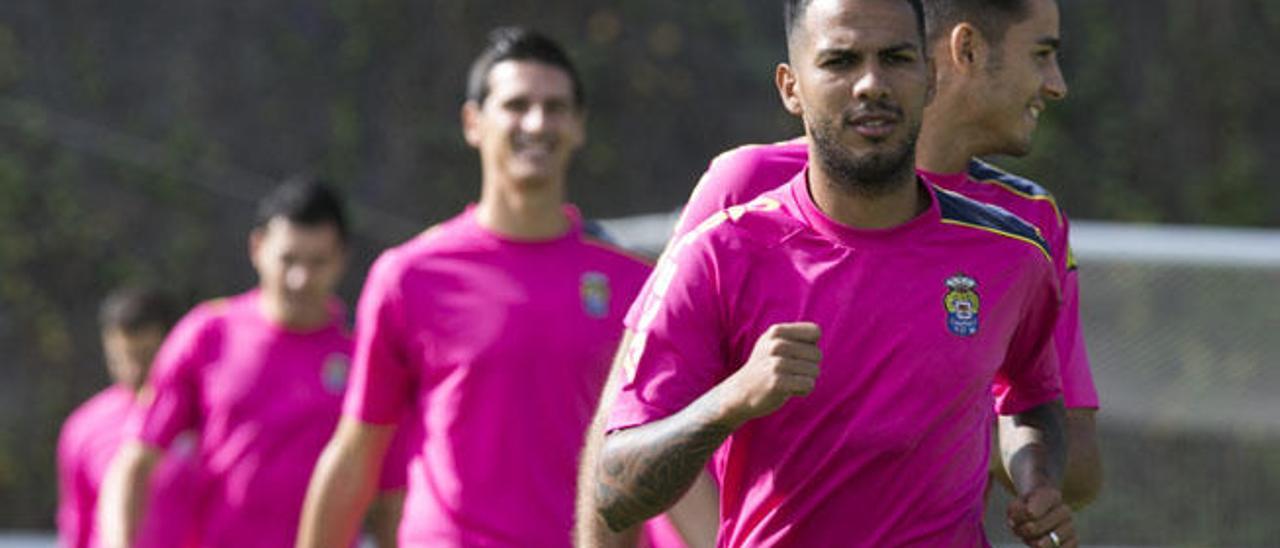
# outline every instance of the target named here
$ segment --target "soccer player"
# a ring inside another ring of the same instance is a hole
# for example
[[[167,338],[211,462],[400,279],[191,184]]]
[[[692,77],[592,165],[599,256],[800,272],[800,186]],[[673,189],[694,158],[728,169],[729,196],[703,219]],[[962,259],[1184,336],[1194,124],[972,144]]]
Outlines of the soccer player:
[[[461,117],[465,141],[479,151],[482,173],[479,203],[406,243],[385,252],[371,269],[358,308],[355,366],[343,418],[312,479],[297,546],[337,546],[352,533],[359,511],[369,498],[383,452],[402,417],[414,416],[424,433],[411,468],[399,540],[403,546],[568,546],[570,539],[577,459],[586,429],[622,332],[622,317],[649,271],[648,264],[583,235],[581,214],[565,201],[567,171],[572,155],[584,140],[584,96],[577,72],[559,45],[543,35],[519,27],[493,31],[489,45],[472,65]]]
[[[1054,334],[1067,411],[1068,454],[1063,493],[1068,503],[1078,510],[1095,498],[1101,487],[1102,473],[1094,417],[1099,404],[1080,324],[1077,268],[1068,243],[1068,221],[1048,191],[976,158],[996,154],[1019,156],[1028,154],[1037,119],[1049,101],[1064,99],[1068,89],[1056,60],[1059,37],[1059,12],[1056,0],[925,0],[928,47],[938,76],[934,98],[926,107],[915,162],[922,176],[936,185],[986,203],[997,204],[1036,226],[1051,248],[1064,297],[1064,307]],[[731,205],[743,203],[799,174],[808,161],[808,143],[802,138],[782,143],[739,147],[716,158],[698,183],[675,228],[673,240],[696,227],[702,220]],[[1002,472],[995,477],[1009,481]]]
[[[249,236],[250,257],[259,277],[259,287],[239,295],[205,303],[190,311],[168,335],[157,356],[130,437],[110,467],[99,519],[107,546],[132,546],[140,514],[152,503],[145,497],[153,469],[180,431],[196,429],[200,432],[199,458],[206,477],[198,534],[200,547],[286,547],[294,542],[298,519],[310,472],[338,421],[352,347],[340,302],[333,292],[345,266],[347,229],[338,196],[324,184],[299,179],[280,186],[259,204],[256,226]]]
[[[153,358],[177,314],[174,304],[158,290],[132,286],[112,292],[103,302],[99,315],[104,356],[113,384],[77,408],[62,426],[58,447],[59,500],[57,518],[59,545],[68,548],[85,548],[99,545],[94,523],[99,490],[108,465],[125,438],[124,424],[130,415]],[[198,479],[192,447],[185,447],[185,452],[172,455],[161,464],[157,479],[151,486],[151,497],[161,503],[151,507],[141,526],[139,546],[172,547],[184,545],[193,514]]]
[[[787,3],[789,62],[779,66],[776,80],[786,108],[804,120],[811,163],[789,183],[710,217],[671,245],[653,276],[620,351],[622,388],[613,404],[593,497],[599,519],[618,532],[670,505],[711,460],[722,491],[721,545],[985,546],[982,517],[992,407],[1012,418],[1002,433],[1003,452],[1019,496],[1010,506],[1010,525],[1028,544],[1076,545],[1071,514],[1058,489],[1064,452],[1060,379],[1051,335],[1058,315],[1059,290],[1048,246],[1032,226],[1005,211],[923,183],[913,172],[914,147],[931,81],[918,0],[795,0]]]

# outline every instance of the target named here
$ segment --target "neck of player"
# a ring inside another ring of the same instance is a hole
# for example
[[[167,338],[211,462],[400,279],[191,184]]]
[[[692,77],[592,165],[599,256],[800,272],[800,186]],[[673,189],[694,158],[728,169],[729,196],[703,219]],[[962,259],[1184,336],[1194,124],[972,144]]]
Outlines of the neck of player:
[[[907,170],[901,180],[893,182],[887,190],[873,195],[856,191],[830,178],[816,162],[811,162],[808,183],[809,191],[815,203],[821,211],[833,220],[852,228],[873,230],[891,228],[904,224],[917,216],[929,206],[929,197],[917,181],[913,170]]]
[[[272,295],[267,292],[262,292],[260,299],[259,306],[264,315],[272,322],[289,330],[302,331],[317,329],[326,325],[331,321],[330,312],[326,302],[311,302],[311,300],[300,300],[296,302],[291,302],[285,297]]]
[[[501,235],[520,240],[550,240],[565,234],[570,229],[570,222],[564,212],[565,195],[563,181],[485,181],[482,187],[482,195],[477,207],[477,222],[485,228]]]
[[[945,95],[940,91],[935,97],[932,103],[925,108],[923,124],[917,141],[915,166],[930,173],[949,174],[966,172],[970,159],[978,155],[975,145],[984,141],[983,132],[961,114],[964,107],[950,105],[950,95]]]

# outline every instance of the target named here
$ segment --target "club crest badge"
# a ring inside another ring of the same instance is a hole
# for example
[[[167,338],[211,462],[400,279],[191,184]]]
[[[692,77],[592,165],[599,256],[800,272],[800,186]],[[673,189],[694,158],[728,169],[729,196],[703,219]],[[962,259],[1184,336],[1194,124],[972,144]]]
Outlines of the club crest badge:
[[[324,387],[332,393],[341,394],[345,391],[350,367],[350,360],[347,355],[339,353],[335,353],[330,355],[326,358],[321,371],[321,380]]]
[[[608,315],[611,296],[608,277],[600,272],[591,271],[583,274],[580,281],[580,294],[583,310],[589,317],[598,318],[603,318]]]
[[[980,299],[976,290],[977,282],[972,278],[964,274],[956,274],[946,280],[945,284],[948,289],[944,299],[944,304],[947,314],[947,324],[950,331],[957,336],[968,337],[976,334],[979,327]]]

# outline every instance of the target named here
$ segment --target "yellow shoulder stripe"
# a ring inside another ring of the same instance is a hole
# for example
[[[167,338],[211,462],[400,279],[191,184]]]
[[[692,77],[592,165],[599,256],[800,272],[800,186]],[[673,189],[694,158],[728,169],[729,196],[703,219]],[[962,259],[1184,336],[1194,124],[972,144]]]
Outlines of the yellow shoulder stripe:
[[[1036,248],[1052,265],[1053,263],[1051,254],[1045,246],[1035,240],[1016,234],[981,225],[943,218],[941,223],[976,229],[999,235],[1029,244]]]
[[[992,184],[1006,191],[1025,199],[1037,201],[1045,201],[1049,203],[1054,212],[1055,218],[1060,229],[1064,224],[1062,214],[1059,207],[1056,202],[1055,198],[1050,194],[1037,195],[1026,193],[999,179],[982,179],[977,181],[986,184]]]

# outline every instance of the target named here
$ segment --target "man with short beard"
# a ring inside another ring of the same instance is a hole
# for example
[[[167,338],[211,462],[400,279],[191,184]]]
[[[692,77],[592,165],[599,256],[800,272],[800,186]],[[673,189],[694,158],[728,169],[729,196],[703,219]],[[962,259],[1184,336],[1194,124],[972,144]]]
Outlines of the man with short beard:
[[[808,155],[816,160],[784,186],[709,217],[671,244],[637,304],[620,354],[621,386],[610,409],[606,437],[588,497],[596,524],[579,522],[580,531],[601,524],[617,532],[665,508],[689,486],[709,460],[722,489],[720,545],[986,546],[981,524],[992,407],[1012,418],[1005,454],[1020,495],[1010,519],[1018,535],[1037,545],[1076,545],[1071,516],[1058,491],[1064,449],[1057,358],[1050,338],[1058,316],[1059,288],[1048,246],[1031,226],[1004,211],[925,184],[913,175],[913,147],[930,84],[919,3],[900,0],[801,0],[788,2],[789,63],[779,66],[776,80],[786,108],[805,121]]]
[[[932,184],[985,203],[1000,206],[1035,226],[1050,246],[1063,294],[1063,309],[1054,332],[1067,416],[1068,453],[1062,495],[1073,508],[1082,508],[1095,498],[1101,489],[1102,469],[1094,418],[1099,402],[1081,326],[1078,271],[1069,243],[1069,221],[1049,192],[1037,184],[978,159],[990,155],[1025,156],[1029,151],[1038,116],[1048,103],[1066,97],[1067,86],[1056,59],[1059,36],[1059,12],[1056,0],[925,0],[927,38],[938,79],[934,96],[925,108],[915,163],[920,174]],[[700,179],[674,228],[673,240],[695,228],[702,220],[729,206],[744,203],[792,178],[804,168],[809,158],[806,138],[777,143],[739,146],[716,157]],[[1008,483],[1008,476],[996,467],[994,478]]]

